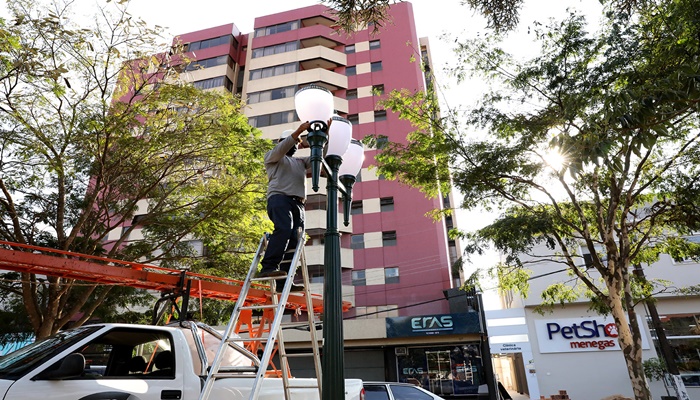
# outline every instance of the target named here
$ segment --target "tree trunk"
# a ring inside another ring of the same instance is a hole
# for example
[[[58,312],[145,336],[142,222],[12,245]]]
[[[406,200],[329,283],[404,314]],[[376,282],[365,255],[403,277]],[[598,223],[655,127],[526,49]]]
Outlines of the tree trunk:
[[[635,400],[652,400],[652,396],[643,371],[641,337],[634,338],[628,322],[625,311],[623,307],[619,289],[615,289],[617,285],[609,285],[611,313],[618,329],[618,342],[622,351],[626,363],[631,384]]]

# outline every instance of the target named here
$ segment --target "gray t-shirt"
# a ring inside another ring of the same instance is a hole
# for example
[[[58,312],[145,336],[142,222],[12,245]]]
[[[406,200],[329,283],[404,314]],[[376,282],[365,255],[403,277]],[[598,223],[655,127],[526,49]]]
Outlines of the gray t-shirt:
[[[277,144],[273,149],[266,153],[264,160],[269,182],[267,192],[267,197],[277,194],[281,194],[289,196],[296,196],[302,198],[306,198],[306,170],[311,168],[310,157],[290,157],[285,154],[295,145],[295,139],[290,135],[282,141]]]

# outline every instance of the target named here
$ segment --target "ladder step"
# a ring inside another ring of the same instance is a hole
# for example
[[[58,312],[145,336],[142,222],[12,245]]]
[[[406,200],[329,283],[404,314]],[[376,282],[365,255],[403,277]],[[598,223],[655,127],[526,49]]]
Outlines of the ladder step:
[[[240,307],[241,310],[245,310],[250,309],[250,310],[259,309],[272,309],[279,308],[280,304],[267,304],[263,305],[259,305],[245,306]]]
[[[307,357],[312,357],[316,355],[313,353],[292,353],[290,354],[286,354],[284,355],[288,358]]]
[[[220,367],[218,371],[215,375],[221,374],[232,373],[256,373],[258,372],[258,368],[253,366],[230,366],[226,367]]]
[[[283,275],[283,276],[262,277],[257,277],[251,278],[251,281],[269,281],[278,280],[287,279],[287,275]]]
[[[290,385],[289,383],[288,388],[300,388],[298,389],[305,388],[318,388],[318,384],[304,384],[306,385],[298,384],[293,384],[291,383],[292,381],[290,380]]]
[[[255,341],[268,341],[270,337],[250,337],[248,338],[245,337],[241,338],[231,338],[226,340],[226,342],[237,342],[244,341],[242,342]]]

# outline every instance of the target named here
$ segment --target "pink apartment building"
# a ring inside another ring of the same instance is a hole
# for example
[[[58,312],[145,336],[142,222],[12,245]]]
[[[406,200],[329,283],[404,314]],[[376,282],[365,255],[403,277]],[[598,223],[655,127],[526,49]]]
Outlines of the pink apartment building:
[[[345,316],[346,377],[417,382],[441,395],[470,396],[484,385],[479,338],[480,324],[464,293],[454,290],[461,284],[460,271],[451,272],[460,252],[458,243],[448,239],[447,233],[452,224],[452,220],[434,221],[425,214],[438,207],[451,207],[452,199],[450,193],[439,199],[428,199],[418,190],[381,178],[371,166],[378,149],[366,149],[366,159],[353,191],[351,224],[347,227],[340,224],[342,253],[343,299],[355,305]],[[426,79],[421,62],[431,65],[428,40],[417,36],[411,3],[404,2],[391,6],[392,22],[373,36],[368,28],[349,36],[336,31],[332,12],[322,4],[255,18],[253,33],[241,33],[233,23],[176,36],[175,42],[182,43],[195,61],[184,72],[186,79],[203,89],[224,90],[241,96],[247,104],[245,111],[251,125],[260,129],[267,138],[276,139],[283,130],[296,128],[299,122],[294,109],[294,94],[299,88],[312,84],[324,86],[333,92],[336,111],[353,123],[353,137],[358,140],[369,134],[385,135],[389,141],[404,141],[411,125],[377,106],[382,94],[397,89],[425,91]],[[305,226],[310,239],[305,250],[314,292],[323,293],[323,236],[325,225],[325,181],[319,193],[308,192]],[[302,363],[291,366],[297,376],[303,376],[308,366]],[[288,349],[305,347],[302,339],[297,344],[286,345]]]

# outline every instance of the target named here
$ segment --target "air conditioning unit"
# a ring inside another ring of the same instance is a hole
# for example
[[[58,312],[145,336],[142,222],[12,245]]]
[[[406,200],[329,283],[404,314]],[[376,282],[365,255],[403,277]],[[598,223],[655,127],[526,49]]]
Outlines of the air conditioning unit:
[[[408,355],[408,351],[406,347],[396,347],[395,350],[395,355],[398,356],[406,356]]]

